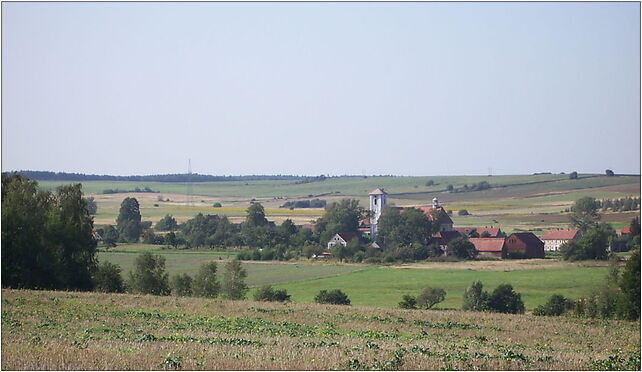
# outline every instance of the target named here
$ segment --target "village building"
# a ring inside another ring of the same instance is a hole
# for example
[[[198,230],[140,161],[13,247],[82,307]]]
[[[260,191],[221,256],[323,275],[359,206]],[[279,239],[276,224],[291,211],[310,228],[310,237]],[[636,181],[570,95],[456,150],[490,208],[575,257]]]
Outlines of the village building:
[[[544,258],[544,243],[536,236],[530,232],[521,232],[519,233],[513,233],[505,239],[506,250],[507,258]]]
[[[353,238],[358,237],[356,233],[350,232],[342,232],[334,235],[327,244],[327,249],[329,250],[331,249],[338,244],[340,244],[344,246],[344,247],[347,246],[348,242],[353,239]]]
[[[457,231],[463,235],[470,237],[481,237],[486,234],[488,235],[483,237],[497,238],[504,237],[504,235],[500,228],[491,226],[492,227],[454,227],[453,230]]]
[[[446,252],[447,246],[453,239],[459,238],[463,236],[460,232],[455,230],[451,231],[440,231],[432,235],[431,239],[431,243],[437,243],[442,250],[442,251]]]
[[[433,202],[432,206],[418,206],[414,208],[421,210],[426,216],[430,221],[439,223],[439,232],[449,231],[453,231],[453,222],[449,215],[443,207],[439,205],[438,199],[433,197]]]
[[[496,258],[503,259],[508,258],[508,253],[505,238],[470,238],[469,241],[474,245],[476,250],[479,252],[478,257],[483,258]]]
[[[487,234],[489,238],[496,238],[503,237],[503,234],[500,228],[491,226],[492,227],[479,227],[475,228],[476,232],[478,233],[480,237]]]
[[[626,226],[619,230],[619,235],[622,236],[626,235],[630,235],[632,234],[631,230],[631,226]]]
[[[558,251],[560,246],[565,243],[569,241],[574,241],[578,240],[581,236],[580,230],[575,229],[569,230],[545,230],[541,238],[544,243],[544,251]]]

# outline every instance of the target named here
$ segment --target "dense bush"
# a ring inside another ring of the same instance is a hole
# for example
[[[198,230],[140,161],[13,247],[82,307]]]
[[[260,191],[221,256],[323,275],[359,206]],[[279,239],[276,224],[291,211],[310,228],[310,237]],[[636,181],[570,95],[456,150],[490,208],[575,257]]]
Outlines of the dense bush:
[[[159,295],[169,295],[170,292],[168,279],[168,275],[165,271],[165,257],[158,255],[154,255],[149,252],[145,252],[136,258],[134,264],[134,271],[130,271],[128,284],[132,291],[136,293]]]
[[[190,275],[186,274],[176,274],[171,278],[170,283],[171,291],[172,295],[177,296],[191,296],[193,292],[192,287],[193,280]]]
[[[399,308],[406,309],[416,309],[417,307],[417,302],[415,297],[410,295],[403,295],[402,297],[402,301],[398,303]]]
[[[285,289],[275,290],[270,285],[266,285],[261,287],[254,293],[253,297],[255,301],[263,301],[282,302],[286,302],[290,301],[290,297]]]
[[[330,291],[322,290],[316,295],[314,299],[316,303],[323,304],[348,305],[350,305],[350,301],[347,295],[340,290],[336,289]]]
[[[216,273],[217,271],[217,266],[216,262],[208,262],[201,265],[198,272],[195,277],[193,283],[193,292],[196,297],[216,298],[220,291],[221,287],[218,281]]]
[[[470,214],[466,209],[461,209],[463,210],[459,210],[458,213],[459,216],[466,216]]]
[[[121,269],[119,265],[113,264],[107,261],[106,261],[99,264],[93,275],[94,289],[99,292],[116,293],[122,293],[125,289],[121,273]]]
[[[513,313],[511,314],[524,313],[525,308],[521,298],[521,294],[515,292],[510,284],[502,284],[496,288],[488,298],[488,310],[503,313]]]
[[[563,314],[568,311],[573,309],[574,303],[572,300],[568,299],[563,296],[558,294],[553,294],[546,303],[538,306],[533,310],[533,315],[540,316],[558,316]]]

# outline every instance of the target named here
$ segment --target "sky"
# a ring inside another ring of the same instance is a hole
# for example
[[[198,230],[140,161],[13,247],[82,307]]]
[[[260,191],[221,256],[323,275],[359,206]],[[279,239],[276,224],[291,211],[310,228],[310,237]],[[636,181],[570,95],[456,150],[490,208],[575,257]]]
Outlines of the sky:
[[[603,173],[607,168],[619,173],[640,174],[640,3],[109,3],[2,3],[2,170],[40,170],[119,175],[186,173],[190,161],[193,173],[221,175],[267,174],[326,175],[356,174],[445,175],[530,174],[536,172]]]

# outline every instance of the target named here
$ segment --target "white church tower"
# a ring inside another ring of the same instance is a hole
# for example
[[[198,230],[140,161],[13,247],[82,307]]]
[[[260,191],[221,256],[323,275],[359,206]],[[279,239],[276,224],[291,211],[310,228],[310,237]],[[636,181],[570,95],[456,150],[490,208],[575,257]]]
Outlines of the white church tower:
[[[369,193],[370,199],[370,226],[371,237],[373,241],[376,239],[378,220],[380,217],[387,202],[387,194],[382,188],[378,188]]]

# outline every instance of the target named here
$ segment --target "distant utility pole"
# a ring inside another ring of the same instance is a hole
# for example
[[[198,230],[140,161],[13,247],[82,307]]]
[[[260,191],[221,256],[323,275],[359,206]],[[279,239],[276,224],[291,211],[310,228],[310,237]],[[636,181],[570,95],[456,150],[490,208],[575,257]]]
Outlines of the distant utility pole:
[[[492,169],[490,166],[488,169],[488,175],[491,176],[492,176]]]
[[[187,201],[189,206],[193,206],[193,192],[192,179],[191,181],[192,174],[191,159],[188,159],[188,164],[187,185]]]

